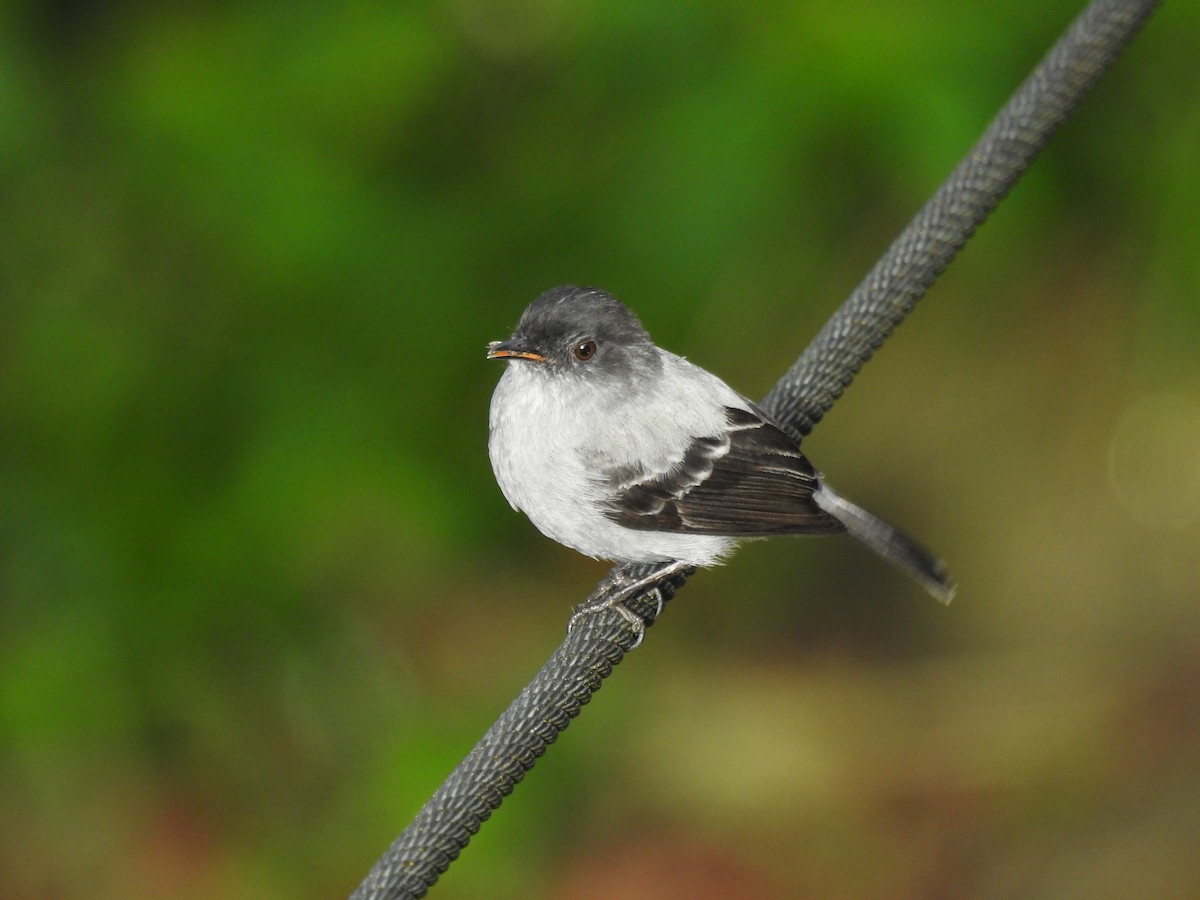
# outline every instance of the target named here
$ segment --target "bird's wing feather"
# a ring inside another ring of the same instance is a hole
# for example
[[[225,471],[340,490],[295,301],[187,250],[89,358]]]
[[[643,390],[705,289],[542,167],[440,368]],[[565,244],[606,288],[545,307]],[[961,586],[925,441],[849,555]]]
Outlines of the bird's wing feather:
[[[815,471],[789,435],[754,411],[726,407],[728,427],[724,432],[695,438],[680,463],[664,473],[651,472],[637,465],[614,466],[603,473],[610,496],[606,516],[621,526],[639,530],[751,537],[790,533],[828,534],[843,531],[845,526],[815,503],[813,496],[819,485]]]

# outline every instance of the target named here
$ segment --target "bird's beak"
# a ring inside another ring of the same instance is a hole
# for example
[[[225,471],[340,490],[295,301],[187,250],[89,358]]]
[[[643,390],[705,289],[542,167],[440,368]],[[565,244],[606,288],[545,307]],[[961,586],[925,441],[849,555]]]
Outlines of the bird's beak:
[[[512,339],[505,341],[496,341],[488,344],[487,359],[521,359],[544,363],[548,360],[544,356],[523,348],[520,342]]]

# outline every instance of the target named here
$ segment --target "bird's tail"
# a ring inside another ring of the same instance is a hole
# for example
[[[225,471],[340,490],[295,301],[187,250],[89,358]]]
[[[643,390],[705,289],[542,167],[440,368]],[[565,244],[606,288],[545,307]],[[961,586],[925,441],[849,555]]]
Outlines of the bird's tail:
[[[814,494],[814,499],[823,510],[837,519],[845,526],[847,533],[912,577],[941,603],[948,604],[954,597],[956,586],[942,561],[916,542],[877,517],[847,500],[823,484]]]

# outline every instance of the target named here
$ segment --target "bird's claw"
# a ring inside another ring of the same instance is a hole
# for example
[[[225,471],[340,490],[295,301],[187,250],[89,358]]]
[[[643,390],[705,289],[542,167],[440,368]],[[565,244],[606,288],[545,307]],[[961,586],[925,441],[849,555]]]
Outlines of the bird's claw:
[[[632,650],[637,648],[643,641],[647,624],[645,620],[629,609],[625,602],[626,598],[619,595],[615,598],[608,599],[601,603],[590,604],[586,602],[577,607],[569,620],[567,631],[572,631],[579,621],[586,616],[608,609],[612,609],[623,617],[630,625],[635,635],[635,642],[627,649]],[[658,601],[656,616],[662,609],[661,593],[655,588],[654,593]]]
[[[692,569],[688,564],[677,562],[643,577],[633,579],[622,573],[608,575],[594,593],[576,608],[568,624],[569,633],[583,617],[607,609],[612,609],[621,615],[630,625],[636,639],[629,649],[636,649],[643,641],[647,624],[655,621],[662,612],[665,604],[665,598],[661,585],[679,573]],[[627,602],[643,595],[649,598],[652,594],[655,606],[653,616],[644,619],[627,607]]]

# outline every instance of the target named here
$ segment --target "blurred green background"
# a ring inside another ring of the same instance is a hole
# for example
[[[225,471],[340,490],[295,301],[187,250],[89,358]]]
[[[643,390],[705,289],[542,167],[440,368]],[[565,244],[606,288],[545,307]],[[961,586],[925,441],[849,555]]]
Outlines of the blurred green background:
[[[606,568],[545,540],[500,497],[486,458],[486,407],[500,368],[482,357],[538,292],[563,281],[606,286],[636,310],[657,340],[761,397],[946,173],[1083,3],[964,0],[678,4],[653,0],[307,4],[251,2],[4,4],[0,38],[0,896],[28,898],[321,898],[345,895],[561,639],[568,613]],[[698,576],[436,888],[437,897],[1177,898],[1200,896],[1200,366],[1200,102],[1195,5],[1170,2],[805,446],[835,486],[942,552],[961,584],[949,610],[844,538],[752,543],[727,567]]]

